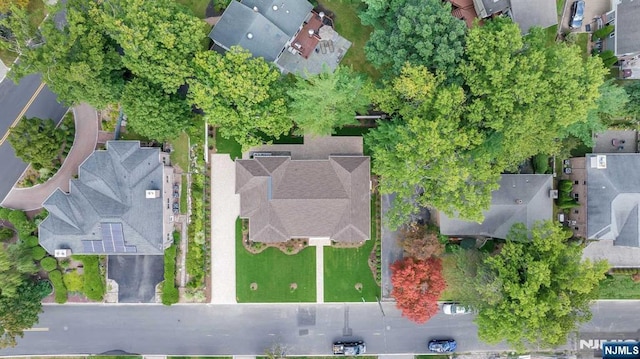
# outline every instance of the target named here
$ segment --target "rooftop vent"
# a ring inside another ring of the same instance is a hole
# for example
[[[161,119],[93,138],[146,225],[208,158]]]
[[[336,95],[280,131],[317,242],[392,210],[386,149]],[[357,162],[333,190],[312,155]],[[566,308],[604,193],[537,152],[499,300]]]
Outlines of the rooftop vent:
[[[549,196],[553,199],[557,199],[558,197],[558,190],[555,190],[553,189],[549,191]]]
[[[160,191],[158,190],[146,190],[145,192],[145,196],[147,199],[160,198]]]
[[[517,199],[515,200],[516,204],[523,204],[523,200],[521,199]]]
[[[273,5],[272,7],[273,11],[277,11],[278,10],[278,6],[277,5]]]
[[[54,257],[57,258],[65,258],[70,257],[72,253],[70,249],[58,249],[54,250]]]
[[[253,9],[254,12],[258,12],[259,10],[257,6],[254,6]]]
[[[323,19],[325,15],[325,13],[323,12],[321,12],[318,14],[321,19]]]
[[[248,32],[246,36],[248,39],[252,39],[253,38],[253,34],[249,32],[249,34]]]

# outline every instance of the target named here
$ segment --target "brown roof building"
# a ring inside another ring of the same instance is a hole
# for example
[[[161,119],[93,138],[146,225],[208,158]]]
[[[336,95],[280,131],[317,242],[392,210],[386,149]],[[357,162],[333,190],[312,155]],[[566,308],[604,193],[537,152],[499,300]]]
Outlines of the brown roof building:
[[[249,239],[258,242],[282,242],[294,238],[329,238],[335,242],[358,243],[370,239],[371,218],[370,213],[370,159],[366,156],[331,156],[327,159],[315,160],[294,160],[289,156],[260,156],[254,155],[253,159],[236,160],[236,191],[240,196],[240,217],[249,219]]]

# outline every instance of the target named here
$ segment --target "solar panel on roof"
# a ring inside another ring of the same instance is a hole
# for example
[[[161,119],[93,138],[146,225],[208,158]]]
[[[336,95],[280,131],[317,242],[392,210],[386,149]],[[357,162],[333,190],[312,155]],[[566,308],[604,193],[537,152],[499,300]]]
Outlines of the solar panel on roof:
[[[100,241],[106,253],[119,253],[136,252],[135,246],[131,246],[134,250],[129,250],[125,244],[124,240],[123,227],[121,223],[101,223],[102,240]]]

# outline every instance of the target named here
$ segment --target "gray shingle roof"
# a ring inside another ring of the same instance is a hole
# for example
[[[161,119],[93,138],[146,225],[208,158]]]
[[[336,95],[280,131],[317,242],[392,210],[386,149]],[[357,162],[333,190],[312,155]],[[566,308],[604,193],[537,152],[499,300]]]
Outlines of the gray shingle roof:
[[[332,156],[327,160],[293,160],[289,157],[260,157],[236,161],[236,193],[240,194],[240,217],[249,219],[249,236],[251,240],[259,242],[279,242],[294,238],[327,237],[339,242],[357,243],[370,238],[370,158],[363,156]]]
[[[549,192],[552,188],[552,176],[539,174],[505,174],[501,176],[499,189],[493,192],[490,208],[483,212],[485,220],[481,223],[472,222],[450,217],[440,211],[440,230],[442,234],[453,236],[485,236],[505,239],[513,224],[524,223],[529,229],[536,221],[552,219],[553,204]]]
[[[640,52],[640,20],[640,1],[636,0],[620,0],[616,7],[615,34],[616,39],[615,40],[616,47],[615,54],[618,56]]]
[[[485,18],[497,13],[502,12],[509,8],[509,0],[473,0],[476,12],[480,18]]]
[[[251,52],[254,57],[262,57],[267,61],[271,62],[275,60],[283,49],[288,41],[295,35],[313,7],[310,3],[305,0],[247,0],[240,2],[233,0],[226,9],[219,21],[210,32],[209,37],[221,46],[227,49],[237,45]]]
[[[640,167],[640,154],[606,154],[606,168],[597,168],[591,161],[595,161],[597,154],[587,154],[585,164],[587,175],[587,238],[592,239],[613,239],[615,245],[632,246],[640,246],[639,214],[638,207],[640,203],[640,179],[638,171]]]
[[[534,26],[538,26],[544,28],[557,24],[558,20],[556,5],[556,0],[538,0],[534,1],[530,0],[510,0],[512,17],[514,21],[518,24],[523,34],[528,33],[530,28]]]
[[[163,198],[146,198],[145,190],[162,190],[163,182],[163,166],[158,148],[141,148],[139,141],[108,141],[106,150],[96,151],[80,165],[77,179],[70,180],[69,194],[57,189],[42,205],[49,211],[49,215],[39,226],[39,242],[52,255],[56,249],[71,249],[73,254],[85,254],[82,241],[102,241],[100,227],[101,223],[122,223],[125,244],[135,246],[138,254],[163,254]]]

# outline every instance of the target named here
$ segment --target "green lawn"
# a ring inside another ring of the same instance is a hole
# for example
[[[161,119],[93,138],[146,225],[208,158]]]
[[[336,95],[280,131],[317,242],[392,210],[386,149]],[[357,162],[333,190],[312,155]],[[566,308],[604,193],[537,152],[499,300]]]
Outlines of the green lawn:
[[[216,131],[215,145],[217,153],[226,153],[230,154],[231,158],[233,159],[242,157],[242,149],[241,145],[232,139],[226,139],[222,137],[218,131]]]
[[[239,218],[236,222],[236,294],[238,303],[307,302],[316,302],[315,247],[310,247],[294,255],[287,255],[275,248],[269,248],[261,253],[255,255],[248,252],[242,244],[241,232],[243,227]],[[297,283],[297,289],[293,291],[289,290],[292,283]],[[256,283],[258,287],[255,291],[250,288],[251,283]]]
[[[173,149],[170,155],[171,161],[173,164],[177,164],[184,172],[189,172],[189,136],[183,132],[179,137],[172,141]]]
[[[615,274],[606,278],[600,283],[600,290],[599,299],[640,299],[640,283],[633,282],[630,275]]]
[[[557,25],[553,25],[549,27],[544,29],[546,37],[546,46],[552,46],[556,43],[557,29]]]
[[[368,265],[368,259],[375,243],[373,239],[366,242],[366,244],[358,248],[346,248],[324,247],[324,296],[325,302],[361,302],[363,297],[365,301],[372,302],[376,302],[376,296],[380,298],[380,287],[376,284],[371,270]],[[354,288],[357,282],[362,284],[362,291],[360,292]]]
[[[352,42],[352,45],[341,62],[341,64],[353,66],[354,70],[369,75],[373,81],[380,78],[380,72],[374,68],[372,64],[368,63],[365,56],[364,46],[368,40],[373,28],[368,26],[363,26],[357,14],[362,10],[363,3],[357,2],[352,2],[341,0],[318,0],[319,4],[334,13],[334,24],[338,33],[343,37]]]
[[[174,359],[231,359],[234,357],[228,356],[170,356],[167,358]]]
[[[587,33],[578,33],[577,36],[576,44],[581,48],[583,58],[587,59],[591,56],[587,49],[589,34]]]
[[[191,10],[196,17],[203,19],[206,17],[206,9],[211,0],[176,0],[176,2],[183,5]]]
[[[560,18],[564,9],[564,5],[566,0],[556,0],[557,10],[557,14],[558,18]]]
[[[415,355],[414,358],[417,359],[449,359],[449,356],[445,355],[439,355],[433,354],[435,355]]]

